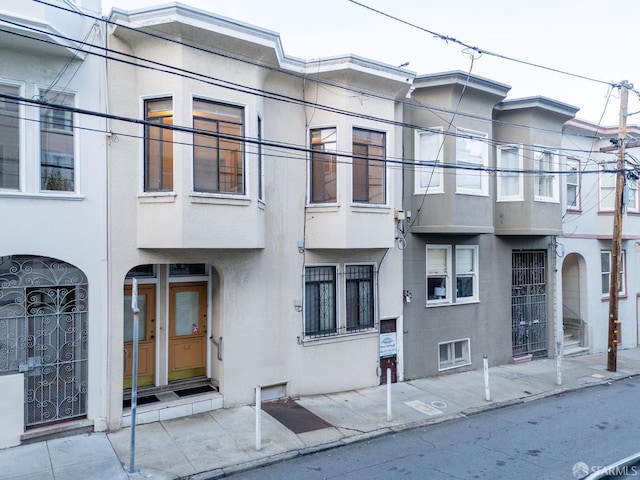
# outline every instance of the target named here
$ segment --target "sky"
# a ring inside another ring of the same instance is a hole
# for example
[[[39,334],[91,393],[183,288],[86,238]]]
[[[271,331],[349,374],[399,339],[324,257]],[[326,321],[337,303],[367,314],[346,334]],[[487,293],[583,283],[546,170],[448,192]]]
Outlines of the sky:
[[[507,98],[512,99],[540,95],[581,108],[576,117],[598,124],[614,126],[619,122],[619,89],[608,86],[626,80],[640,88],[640,65],[634,48],[639,37],[637,27],[640,16],[640,1],[631,0],[398,0],[323,0],[182,0],[180,3],[279,33],[285,54],[305,60],[344,54],[352,54],[396,66],[410,62],[406,68],[420,75],[455,70],[467,72],[512,86]],[[165,0],[102,0],[105,16],[114,8],[129,10],[171,3]],[[632,90],[629,96],[629,124],[640,124],[640,99]],[[455,41],[444,41],[443,36],[476,48],[469,51]],[[478,54],[478,49],[489,53]]]

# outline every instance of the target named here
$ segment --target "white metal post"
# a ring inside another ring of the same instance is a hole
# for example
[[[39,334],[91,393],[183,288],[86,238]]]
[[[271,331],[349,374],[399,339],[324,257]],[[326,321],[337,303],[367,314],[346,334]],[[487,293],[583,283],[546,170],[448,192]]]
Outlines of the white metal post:
[[[387,408],[387,421],[390,422],[392,421],[391,397],[391,368],[387,368],[386,375],[386,380]]]
[[[484,379],[485,393],[485,397],[486,401],[490,401],[489,375],[488,363],[488,359],[486,353],[483,357]]]
[[[135,441],[136,423],[137,401],[137,387],[138,365],[139,322],[139,310],[137,300],[138,295],[137,280],[134,276],[132,283],[132,301],[131,306],[133,314],[133,342],[132,365],[131,407],[131,423],[130,446],[130,458],[129,473],[137,473],[135,466]]]
[[[562,384],[562,363],[563,349],[562,340],[558,340],[557,342],[556,365],[557,363],[557,385],[561,386]]]
[[[255,395],[256,399],[255,401],[256,407],[255,405],[256,419],[255,417],[256,425],[256,451],[261,451],[261,386],[259,385],[255,387]]]

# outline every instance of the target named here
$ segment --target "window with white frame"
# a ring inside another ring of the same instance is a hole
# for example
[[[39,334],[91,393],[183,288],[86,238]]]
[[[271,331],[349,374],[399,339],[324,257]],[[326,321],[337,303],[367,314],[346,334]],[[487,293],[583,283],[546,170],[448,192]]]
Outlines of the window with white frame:
[[[348,332],[354,332],[374,328],[374,270],[373,265],[345,265],[346,312],[346,328]]]
[[[20,190],[20,126],[19,103],[10,99],[4,98],[0,98],[0,189]],[[4,85],[0,84],[0,93],[7,95],[20,96],[20,88],[16,86]]]
[[[601,292],[603,297],[608,297],[610,293],[611,285],[612,257],[612,252],[609,250],[601,250]],[[626,293],[625,268],[626,260],[625,250],[621,250],[620,255],[619,287],[619,295],[625,295]]]
[[[56,191],[73,192],[75,188],[75,159],[74,122],[73,113],[68,107],[74,107],[75,98],[73,94],[44,90],[40,92],[41,98],[48,105],[40,107],[40,191]]]
[[[439,370],[445,370],[471,364],[470,363],[470,341],[468,338],[447,342],[438,343],[439,363]]]
[[[465,129],[458,128],[456,134],[456,193],[476,195],[488,195],[488,178],[486,170],[488,166],[488,134]]]
[[[200,99],[193,99],[193,126],[196,131],[209,133],[195,133],[193,137],[193,179],[194,191],[204,193],[239,194],[245,194],[244,165],[244,144],[242,140],[243,136],[244,112],[243,108]]]
[[[521,201],[524,199],[523,192],[523,162],[522,147],[513,145],[498,146],[497,153],[497,164],[498,168],[497,181],[497,201]]]
[[[579,160],[575,159],[567,159],[566,162],[567,173],[566,178],[566,206],[567,210],[580,210],[580,185],[581,181],[580,166]]]
[[[559,165],[557,152],[541,147],[536,147],[533,152],[534,166],[534,187],[535,191],[534,196],[535,201],[555,202],[559,202],[559,184],[558,177]]]
[[[171,98],[147,99],[145,105],[144,120],[149,123],[145,124],[144,145],[144,192],[173,192],[174,163],[173,148],[173,131],[170,127],[173,123],[173,102]]]
[[[386,133],[357,128],[353,128],[352,149],[353,156],[352,169],[352,199],[354,203],[385,204],[386,200]]]
[[[258,115],[257,122],[257,136],[258,142],[257,146],[258,166],[258,199],[264,202],[265,198],[265,178],[264,161],[262,141],[263,139],[263,124],[262,117]]]
[[[427,306],[450,303],[452,298],[451,289],[451,246],[447,245],[427,245],[426,250],[427,286]]]
[[[305,267],[305,296],[304,300],[305,308],[304,322],[305,330],[305,336],[312,337],[320,337],[333,335],[337,333],[337,313],[336,266],[314,266],[312,267]]]
[[[441,128],[430,131],[416,131],[415,136],[416,152],[414,170],[414,193],[418,194],[431,193],[441,193],[444,191],[443,182],[443,170],[440,166],[443,158],[443,146],[444,136]]]
[[[317,128],[310,131],[311,156],[310,167],[310,196],[311,203],[333,203],[337,202],[337,159],[336,155],[337,143],[337,130],[334,126],[329,128]]]
[[[601,165],[599,177],[599,209],[602,211],[613,211],[615,207],[616,178],[617,176],[616,171],[616,165],[613,163],[606,163]]]
[[[427,307],[432,306],[477,302],[479,298],[478,265],[478,255],[479,247],[475,245],[459,245],[454,247],[450,245],[426,245],[426,264],[427,276],[426,281]]]
[[[375,266],[371,264],[344,264],[344,274],[340,273],[338,266],[311,266],[305,267],[304,330],[305,337],[314,338],[367,331],[375,328]],[[342,318],[339,312],[346,312]]]
[[[455,251],[456,290],[456,302],[459,303],[478,301],[478,246],[456,246]]]

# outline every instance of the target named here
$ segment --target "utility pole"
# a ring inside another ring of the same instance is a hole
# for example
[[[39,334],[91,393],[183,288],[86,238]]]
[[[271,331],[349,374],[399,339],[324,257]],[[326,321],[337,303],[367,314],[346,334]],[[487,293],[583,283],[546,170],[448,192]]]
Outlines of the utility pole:
[[[619,313],[620,264],[621,258],[623,207],[623,196],[625,181],[625,150],[628,104],[628,82],[624,79],[620,84],[620,106],[618,136],[616,146],[604,148],[600,151],[610,151],[617,148],[617,169],[615,199],[610,278],[609,308],[608,329],[607,370],[611,372],[617,372],[617,356]]]

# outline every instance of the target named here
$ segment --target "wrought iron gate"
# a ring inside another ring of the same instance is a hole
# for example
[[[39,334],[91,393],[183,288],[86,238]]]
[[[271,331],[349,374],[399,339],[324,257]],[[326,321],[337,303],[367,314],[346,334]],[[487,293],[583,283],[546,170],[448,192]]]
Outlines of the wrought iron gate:
[[[67,263],[44,257],[13,256],[0,258],[0,373],[24,372],[25,376],[25,421],[27,427],[78,417],[86,415],[87,375],[87,280],[80,270]]]
[[[547,337],[546,326],[547,322],[546,307],[547,303],[546,288],[546,251],[514,251],[512,255],[512,341],[513,355],[517,356],[526,354],[541,355],[546,354],[547,346]]]

